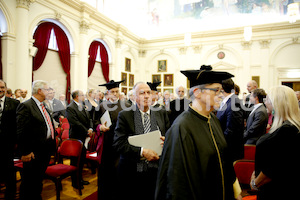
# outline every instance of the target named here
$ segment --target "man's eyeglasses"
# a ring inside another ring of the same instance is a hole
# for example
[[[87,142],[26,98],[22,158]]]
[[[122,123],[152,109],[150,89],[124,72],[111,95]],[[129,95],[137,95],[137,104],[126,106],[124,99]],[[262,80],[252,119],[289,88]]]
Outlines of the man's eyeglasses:
[[[224,92],[224,90],[222,90],[219,88],[203,88],[203,90],[210,90],[215,92],[216,94],[217,95]]]

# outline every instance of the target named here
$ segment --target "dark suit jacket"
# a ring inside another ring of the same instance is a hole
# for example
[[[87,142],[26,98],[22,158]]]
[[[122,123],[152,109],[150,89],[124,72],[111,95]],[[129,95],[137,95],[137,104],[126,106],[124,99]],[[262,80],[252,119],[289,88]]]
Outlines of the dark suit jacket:
[[[47,135],[47,125],[45,120],[41,112],[35,102],[31,97],[30,99],[20,104],[17,108],[17,127],[18,145],[21,155],[27,155],[33,151],[36,159],[41,152],[49,151],[53,152],[55,149],[55,140],[53,140],[53,149],[49,150],[44,148],[49,146],[46,145]],[[51,118],[50,112],[47,109],[47,112]],[[52,123],[53,126],[53,121],[51,117]],[[53,127],[54,131],[56,129]]]
[[[2,115],[0,125],[0,146],[1,152],[0,150],[0,155],[4,155],[6,156],[13,157],[14,146],[16,143],[16,138],[17,140],[16,133],[17,128],[16,119],[16,112],[17,108],[20,103],[19,101],[11,98],[5,97],[4,106],[2,113]],[[4,156],[0,156],[2,159],[3,157]]]
[[[251,94],[248,94],[245,99],[245,105],[244,106],[245,108],[248,108],[247,110],[244,111],[244,118],[246,120],[248,119],[249,114],[250,114],[252,109],[251,108],[253,108],[253,106],[255,105],[250,102],[250,96]],[[249,110],[250,108],[251,110]]]
[[[243,136],[244,128],[243,111],[241,108],[241,102],[237,95],[232,95],[221,110],[217,112],[217,118],[219,119],[226,141],[228,145],[228,149],[231,156],[232,154],[233,161],[238,159],[242,159],[244,155],[244,149]]]
[[[247,125],[246,130],[244,133],[244,140],[245,144],[256,144],[256,142],[262,135],[266,133],[266,128],[268,121],[268,116],[267,111],[264,105],[260,105],[252,114],[250,114],[247,121]]]
[[[120,165],[124,160],[124,164],[130,162],[130,166],[131,166],[140,160],[140,155],[141,147],[137,147],[133,146],[128,143],[128,138],[129,136],[138,135],[138,132],[137,134],[135,129],[134,114],[135,110],[134,112],[131,108],[131,110],[124,110],[119,113],[117,124],[115,129],[114,144],[113,144],[117,151],[117,152],[121,154]],[[163,137],[170,126],[169,120],[166,112],[163,108],[162,110],[156,111],[150,111],[150,116],[155,115],[156,122]],[[135,111],[139,113],[139,110]]]
[[[50,109],[46,103],[45,106],[45,107],[49,109],[47,110],[50,110],[53,118],[56,122],[60,122],[59,121],[60,116],[64,116],[65,118],[66,114],[66,110],[60,100],[54,98],[53,101],[52,106],[53,110],[51,110],[51,107]]]
[[[189,105],[191,101],[185,98],[181,99],[176,99],[170,102],[170,111],[168,113],[169,118],[171,125],[173,122],[183,111],[188,110],[189,106]]]
[[[84,143],[87,136],[88,130],[93,127],[92,119],[90,117],[89,113],[84,109],[81,111],[79,111],[79,109],[76,103],[74,101],[67,107],[66,111],[66,115],[68,120],[70,124],[70,133],[69,131],[70,138],[73,138],[81,140]]]

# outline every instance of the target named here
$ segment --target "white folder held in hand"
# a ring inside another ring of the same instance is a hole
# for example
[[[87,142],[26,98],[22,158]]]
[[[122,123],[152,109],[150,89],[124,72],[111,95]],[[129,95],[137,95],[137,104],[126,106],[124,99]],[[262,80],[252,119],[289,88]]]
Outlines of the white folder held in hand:
[[[148,149],[150,149],[154,151],[160,156],[162,152],[162,148],[161,144],[162,140],[160,139],[161,135],[161,132],[158,130],[144,134],[138,135],[128,137],[128,143],[134,146],[141,147]]]
[[[112,123],[111,120],[110,116],[108,111],[105,111],[105,112],[100,119],[102,125],[103,123],[104,125],[105,121],[107,122],[106,127],[110,127]]]

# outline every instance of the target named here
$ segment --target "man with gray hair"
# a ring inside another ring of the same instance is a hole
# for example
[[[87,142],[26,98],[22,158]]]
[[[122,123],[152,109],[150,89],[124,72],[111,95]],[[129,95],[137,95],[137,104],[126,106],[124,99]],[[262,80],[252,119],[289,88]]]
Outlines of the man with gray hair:
[[[136,101],[136,105],[134,109],[124,110],[119,113],[117,125],[115,131],[114,144],[113,144],[118,153],[120,153],[120,159],[118,167],[119,171],[118,176],[119,174],[120,185],[118,186],[121,190],[122,199],[140,200],[138,199],[150,200],[154,200],[154,195],[158,164],[160,156],[154,150],[147,148],[134,146],[128,143],[128,137],[135,135],[146,134],[152,131],[160,130],[162,136],[164,136],[170,125],[166,111],[163,109],[150,109],[151,105],[151,90],[148,84],[143,82],[135,83],[134,90],[133,88]],[[161,142],[164,142],[164,137],[161,137]]]
[[[49,111],[45,107],[43,103],[48,92],[49,87],[47,82],[41,80],[33,81],[32,88],[32,97],[28,100],[20,104],[17,109],[17,127],[18,147],[21,155],[21,159],[23,162],[23,169],[21,186],[20,191],[20,199],[24,200],[31,199],[41,199],[41,194],[43,186],[42,182],[43,180],[44,174],[49,163],[51,154],[55,152],[55,130],[53,124],[53,120]]]
[[[176,91],[177,97],[176,99],[170,102],[170,110],[168,113],[170,121],[171,125],[175,119],[184,111],[188,109],[190,102],[191,101],[185,98],[185,93],[186,89],[182,86],[178,86],[175,91]]]

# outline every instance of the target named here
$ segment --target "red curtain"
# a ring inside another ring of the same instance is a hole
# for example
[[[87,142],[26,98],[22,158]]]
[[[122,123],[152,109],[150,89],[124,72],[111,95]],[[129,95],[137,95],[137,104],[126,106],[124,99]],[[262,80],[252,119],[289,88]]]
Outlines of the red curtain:
[[[39,69],[43,62],[47,53],[50,36],[53,25],[52,23],[47,22],[39,25],[36,30],[33,37],[35,40],[33,46],[37,47],[38,49],[37,53],[33,59],[33,71],[35,71]],[[32,80],[33,78],[33,72],[32,74]]]
[[[101,60],[102,72],[104,77],[107,83],[108,81],[109,83],[109,67],[108,58],[108,54],[106,50],[106,49],[102,43],[100,43],[100,54]]]
[[[61,63],[64,70],[64,71],[67,75],[66,80],[67,78],[66,95],[66,99],[70,104],[70,49],[69,42],[67,36],[61,28],[54,24],[53,23],[54,32],[56,36],[57,45],[58,47],[58,51]]]
[[[107,83],[108,81],[109,83],[109,69],[108,54],[106,49],[104,45],[101,43],[97,41],[93,41],[90,46],[89,51],[89,55],[88,72],[88,77],[90,76],[94,68],[95,63],[97,54],[98,47],[100,44],[100,54],[102,70],[103,75]]]
[[[89,78],[94,68],[95,63],[97,54],[97,52],[100,42],[96,41],[93,41],[90,46],[89,51],[88,69],[88,76]]]
[[[68,39],[66,35],[62,29],[58,26],[53,23],[49,22],[45,22],[45,23],[40,24],[37,28],[34,34],[35,43],[34,44],[38,49],[38,51],[36,55],[33,60],[33,71],[37,70],[42,64],[45,58],[48,48],[48,47],[51,31],[53,29],[56,36],[56,38],[60,60],[65,73],[67,74],[66,98],[69,103],[70,101],[70,48]]]

